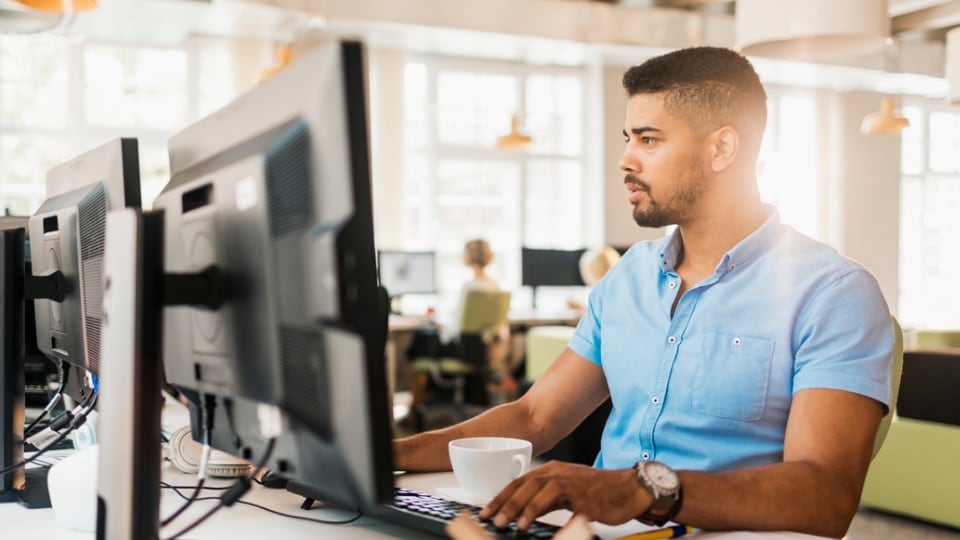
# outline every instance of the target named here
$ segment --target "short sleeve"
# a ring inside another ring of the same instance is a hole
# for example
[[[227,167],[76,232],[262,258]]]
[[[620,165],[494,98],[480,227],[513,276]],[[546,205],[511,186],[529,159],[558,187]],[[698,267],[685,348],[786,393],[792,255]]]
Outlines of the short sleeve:
[[[605,285],[609,280],[604,279],[599,282],[590,293],[586,312],[580,319],[568,347],[580,356],[597,365],[601,365],[601,325],[602,297]]]
[[[894,343],[892,321],[885,301],[873,276],[859,268],[844,275],[820,289],[802,312],[798,323],[797,348],[795,357],[793,393],[808,388],[828,388],[848,391],[869,397],[889,407],[891,396],[891,363]]]

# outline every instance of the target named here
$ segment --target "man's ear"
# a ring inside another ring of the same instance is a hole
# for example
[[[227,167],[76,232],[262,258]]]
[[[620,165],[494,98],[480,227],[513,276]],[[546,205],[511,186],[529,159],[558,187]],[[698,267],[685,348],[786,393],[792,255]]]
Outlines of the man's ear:
[[[712,171],[716,173],[723,172],[732,166],[736,159],[739,151],[739,136],[735,129],[730,126],[723,126],[712,133],[709,137],[709,158]]]

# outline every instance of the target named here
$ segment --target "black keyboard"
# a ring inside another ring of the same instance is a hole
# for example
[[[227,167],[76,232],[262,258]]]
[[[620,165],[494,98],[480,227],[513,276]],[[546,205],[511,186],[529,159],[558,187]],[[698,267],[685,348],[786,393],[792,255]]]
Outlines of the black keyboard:
[[[376,517],[440,536],[446,536],[445,530],[446,524],[463,512],[469,512],[479,524],[489,532],[493,538],[506,539],[531,539],[552,538],[560,527],[536,521],[525,531],[519,531],[514,522],[505,528],[496,528],[491,521],[482,520],[478,517],[481,507],[466,504],[403,488],[395,488],[393,501],[380,507],[375,513]]]

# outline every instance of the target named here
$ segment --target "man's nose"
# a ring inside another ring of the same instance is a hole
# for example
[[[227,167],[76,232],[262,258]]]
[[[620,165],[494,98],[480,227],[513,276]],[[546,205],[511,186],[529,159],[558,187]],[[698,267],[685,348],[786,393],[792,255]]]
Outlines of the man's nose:
[[[640,165],[639,160],[630,153],[629,149],[625,149],[621,156],[618,164],[619,170],[628,173],[640,173]]]

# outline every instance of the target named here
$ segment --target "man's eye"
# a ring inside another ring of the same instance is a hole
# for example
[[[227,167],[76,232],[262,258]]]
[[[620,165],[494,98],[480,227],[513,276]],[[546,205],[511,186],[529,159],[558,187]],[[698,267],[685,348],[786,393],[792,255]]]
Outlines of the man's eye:
[[[647,145],[651,145],[655,143],[657,138],[646,136],[645,137],[641,137],[641,140],[642,144]]]

